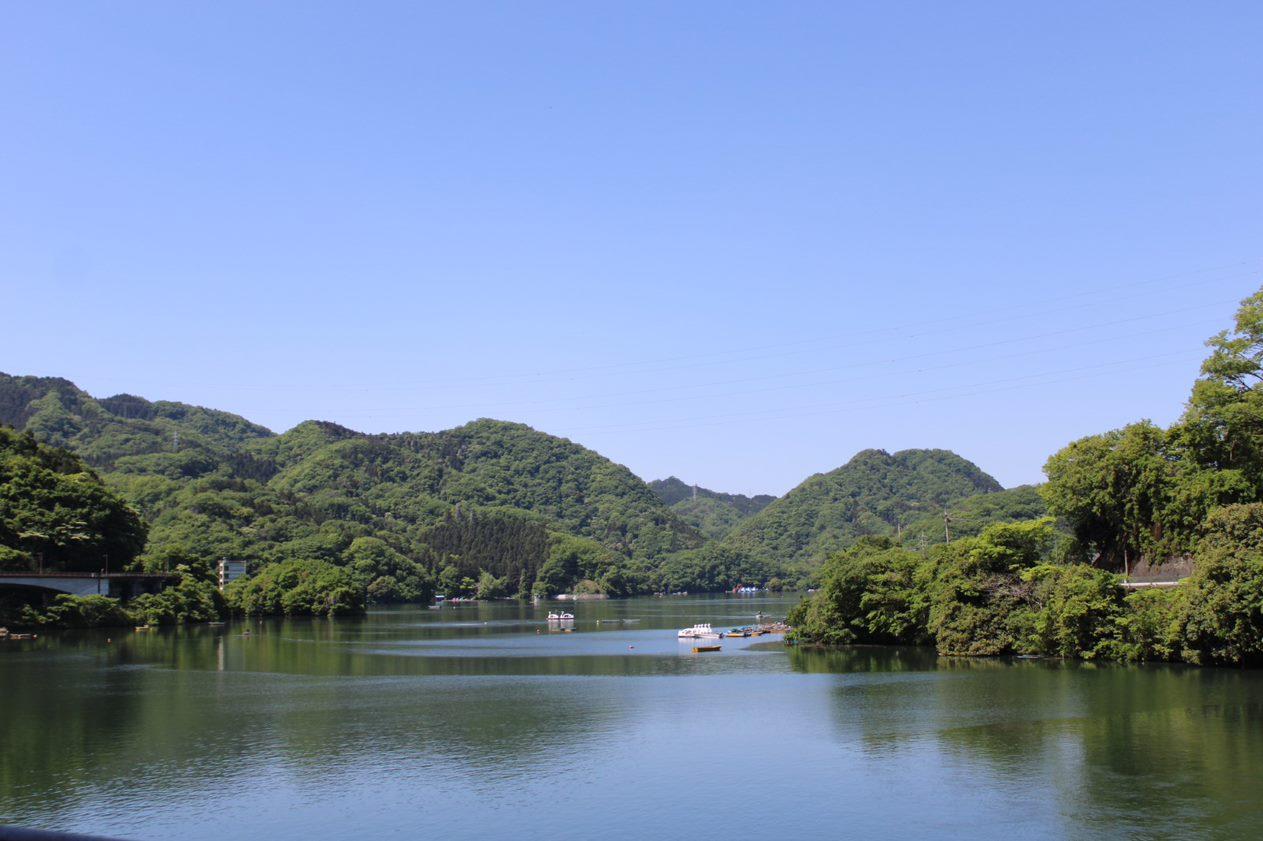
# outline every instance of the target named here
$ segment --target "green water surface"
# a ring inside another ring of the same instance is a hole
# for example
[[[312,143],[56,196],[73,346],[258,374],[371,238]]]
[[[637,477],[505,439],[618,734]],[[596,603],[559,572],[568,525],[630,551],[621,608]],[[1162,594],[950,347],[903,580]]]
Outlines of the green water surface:
[[[832,652],[788,650],[775,638],[724,640],[718,654],[693,654],[674,629],[704,620],[723,627],[751,622],[757,612],[783,617],[797,596],[749,598],[699,597],[578,603],[573,634],[550,627],[543,617],[558,605],[493,604],[378,610],[359,620],[276,620],[152,632],[114,631],[0,644],[0,823],[146,839],[495,838],[715,839],[900,838],[1263,838],[1263,674],[1236,670],[1075,664],[1056,661],[939,659],[926,650],[863,648]]]

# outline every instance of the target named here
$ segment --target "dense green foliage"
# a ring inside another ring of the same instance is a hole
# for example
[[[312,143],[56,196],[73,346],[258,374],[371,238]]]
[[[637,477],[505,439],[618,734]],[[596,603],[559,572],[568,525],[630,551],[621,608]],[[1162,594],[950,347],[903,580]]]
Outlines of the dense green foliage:
[[[407,557],[378,537],[356,537],[341,555],[341,562],[350,572],[357,586],[364,589],[368,601],[376,603],[409,602],[427,602],[434,595],[434,577],[428,566]]]
[[[330,423],[307,422],[279,436],[228,413],[122,395],[97,401],[64,380],[0,376],[0,419],[26,431],[0,430],[0,565],[99,570],[107,554],[114,565],[186,571],[179,585],[113,614],[101,604],[59,600],[41,622],[82,625],[141,615],[153,622],[190,621],[220,614],[224,608],[208,579],[218,558],[246,560],[253,577],[230,588],[227,606],[244,613],[338,613],[362,610],[367,603],[427,600],[436,592],[487,598],[581,592],[623,595],[660,590],[710,591],[771,581],[820,582],[821,591],[797,612],[800,639],[825,642],[932,643],[949,654],[1019,653],[1245,663],[1259,656],[1261,570],[1256,505],[1263,501],[1263,316],[1263,292],[1244,302],[1233,330],[1216,336],[1183,418],[1167,430],[1146,421],[1074,442],[1048,460],[1046,485],[1005,490],[969,461],[943,450],[863,451],[837,470],[812,477],[781,499],[716,493],[672,478],[646,485],[625,469],[576,444],[515,424],[483,419],[446,432],[367,436]],[[1176,590],[1122,594],[1113,572],[1179,555],[1196,559],[1196,575]]]
[[[138,620],[118,600],[101,595],[79,596],[62,594],[55,596],[47,608],[40,610],[26,605],[17,615],[5,620],[18,627],[49,628],[68,628],[81,629],[103,627],[121,627],[133,625]]]
[[[227,589],[225,594],[230,610],[248,615],[280,615],[305,614],[329,616],[364,612],[365,588],[357,582],[351,570],[318,560],[290,560],[268,565],[252,577],[234,582]]]
[[[952,538],[978,536],[991,524],[1043,518],[1048,512],[1047,506],[1037,486],[1027,485],[1001,491],[977,494],[951,503],[945,508],[950,520],[946,523]],[[937,511],[905,522],[899,531],[899,541],[906,547],[917,549],[947,541],[943,511]]]
[[[791,582],[809,575],[812,561],[865,535],[891,533],[917,513],[930,517],[946,503],[999,488],[974,466],[944,451],[863,452],[844,468],[808,481],[788,500],[717,493],[670,478],[648,486],[625,469],[584,448],[518,424],[481,420],[446,432],[369,436],[329,423],[309,421],[279,436],[228,413],[122,395],[97,401],[65,380],[0,376],[0,420],[29,428],[38,438],[70,447],[98,468],[108,486],[133,506],[149,526],[149,539],[136,565],[156,571],[184,562],[205,567],[221,557],[245,560],[253,572],[290,560],[322,561],[340,567],[352,566],[369,602],[427,599],[436,588],[450,595],[555,593],[578,588],[615,595],[662,590],[717,590],[787,575]],[[998,505],[964,518],[981,524],[1005,507]]]
[[[1046,519],[989,526],[982,534],[933,547],[925,553],[913,552],[888,543],[863,543],[828,562],[824,587],[795,611],[796,637],[801,641],[834,644],[856,642],[907,644],[933,643],[943,655],[1032,654],[1080,658],[1115,657],[1154,659],[1158,651],[1125,648],[1130,606],[1113,574],[1085,564],[1050,564],[1058,537],[1051,520]],[[1133,636],[1142,637],[1145,632],[1132,628]],[[1136,621],[1156,624],[1146,617]]]
[[[1222,470],[1198,463],[1184,443],[1187,430],[1180,424],[1168,431],[1144,421],[1110,432],[1076,441],[1049,459],[1046,468],[1049,482],[1041,488],[1050,510],[1068,522],[1084,557],[1098,557],[1104,565],[1122,569],[1141,557],[1158,558],[1193,551],[1208,513],[1217,506],[1251,500],[1257,495],[1238,469]]]
[[[891,454],[878,450],[865,450],[838,469],[812,477],[737,526],[716,544],[728,556],[745,558],[753,564],[776,567],[787,565],[808,571],[834,553],[854,544],[862,536],[894,535],[903,523],[929,516],[941,516],[944,508],[965,498],[1002,489],[996,481],[967,460],[944,450],[909,450]]]
[[[71,450],[100,471],[112,469],[122,459],[133,458],[148,471],[184,476],[206,471],[222,461],[231,461],[244,443],[271,435],[270,431],[231,414],[178,403],[149,401],[126,394],[97,400],[62,378],[13,377],[0,373],[0,423],[31,432],[42,442]]]
[[[685,483],[673,476],[663,480],[655,480],[649,483],[650,489],[686,523],[694,528],[709,540],[721,537],[743,520],[758,513],[775,500],[775,496],[767,495],[748,496],[718,492]]]
[[[175,583],[160,592],[143,594],[128,602],[100,595],[80,596],[61,594],[55,596],[46,604],[41,604],[28,593],[21,597],[11,593],[0,595],[0,625],[18,628],[76,628],[121,627],[140,625],[166,625],[214,621],[224,618],[226,607],[224,599],[208,575],[181,565],[174,570],[179,577]]]
[[[32,435],[0,427],[0,569],[63,571],[98,571],[111,561],[118,570],[130,563],[145,545],[146,531],[135,511],[104,486],[100,479],[73,454],[38,443]]]
[[[1263,500],[1263,396],[1256,387],[1263,381],[1263,294],[1262,290],[1241,303],[1233,330],[1222,332],[1208,342],[1212,352],[1203,365],[1182,419],[1167,430],[1144,421],[1118,430],[1076,441],[1049,459],[1046,470],[1050,481],[1042,488],[1051,512],[1068,522],[1085,557],[1096,557],[1103,564],[1121,569],[1138,557],[1157,559],[1194,550],[1202,536],[1211,511],[1219,506]]]
[[[1048,459],[1048,483],[1040,489],[1050,512],[1064,519],[1068,533],[1059,536],[1051,519],[988,526],[979,534],[916,553],[885,543],[864,543],[831,559],[824,568],[822,589],[794,611],[797,639],[810,642],[933,642],[941,654],[1036,654],[1088,659],[1177,660],[1201,664],[1258,664],[1263,662],[1263,403],[1256,389],[1263,380],[1263,295],[1262,291],[1243,302],[1234,330],[1215,337],[1183,418],[1167,430],[1145,421],[1077,441]],[[1143,559],[1152,567],[1175,555],[1192,557],[1194,573],[1175,588],[1124,593],[1114,572]]]
[[[699,496],[695,499],[685,499],[672,505],[671,510],[686,523],[694,528],[707,540],[714,540],[722,537],[748,517],[737,508],[719,499]]]
[[[317,561],[352,569],[354,582],[371,602],[426,600],[440,587],[450,595],[555,593],[581,586],[612,594],[649,591],[661,585],[660,565],[667,556],[700,546],[703,538],[660,502],[651,490],[627,469],[573,443],[515,424],[481,420],[446,432],[368,436],[327,422],[306,422],[279,436],[230,414],[173,403],[154,403],[127,395],[96,400],[63,379],[0,376],[0,421],[26,428],[34,438],[70,448],[101,472],[104,487],[72,455],[57,481],[64,485],[81,472],[105,493],[106,486],[137,510],[149,527],[149,542],[120,527],[107,532],[128,546],[104,548],[75,532],[76,521],[32,524],[30,489],[14,486],[24,517],[13,517],[12,539],[0,542],[0,560],[28,566],[42,547],[47,561],[80,545],[83,568],[98,569],[107,550],[116,569],[130,562],[147,570],[163,570],[185,561],[206,569],[220,558],[245,559],[253,573],[290,560]],[[582,563],[557,558],[558,546],[583,546]]]

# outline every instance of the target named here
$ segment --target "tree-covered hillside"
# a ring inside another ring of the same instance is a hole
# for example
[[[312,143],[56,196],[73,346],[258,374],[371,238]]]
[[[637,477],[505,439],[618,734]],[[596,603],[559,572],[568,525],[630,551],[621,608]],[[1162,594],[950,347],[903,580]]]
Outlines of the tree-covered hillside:
[[[150,535],[135,563],[148,569],[207,568],[219,558],[245,559],[253,573],[275,564],[290,564],[266,583],[333,581],[349,585],[329,568],[344,569],[372,601],[408,600],[438,589],[459,593],[556,592],[581,587],[615,595],[664,589],[711,590],[752,583],[797,570],[866,534],[892,534],[902,525],[913,540],[921,517],[938,533],[943,506],[1000,487],[974,465],[946,451],[862,452],[840,469],[811,478],[784,499],[713,492],[672,478],[646,485],[626,468],[572,442],[518,424],[484,419],[442,432],[366,435],[329,422],[307,421],[279,436],[230,413],[124,395],[97,400],[64,379],[0,376],[0,414],[36,439],[68,448],[95,467],[105,484],[141,513]],[[997,495],[991,506],[969,501],[956,512],[962,533],[996,519],[1030,511],[1030,500]],[[281,605],[283,593],[250,593],[250,605]],[[321,592],[290,603],[332,604]]]
[[[719,542],[717,549],[767,564],[811,565],[852,544],[864,535],[893,535],[902,524],[937,514],[940,520],[945,506],[975,495],[1002,491],[998,482],[972,463],[949,451],[916,449],[891,454],[881,450],[863,450],[843,466],[826,474],[817,474],[736,527]]]
[[[1025,485],[1001,491],[974,495],[946,505],[947,523],[952,539],[977,536],[992,524],[1038,519],[1047,515],[1047,506],[1037,486]],[[936,511],[903,523],[898,533],[903,546],[914,549],[945,542],[947,535],[942,511]]]
[[[229,413],[173,402],[154,402],[124,394],[97,400],[64,378],[14,377],[0,372],[0,424],[31,432],[39,441],[72,450],[92,467],[104,470],[126,467],[143,472],[165,472],[177,475],[192,475],[211,472],[217,465],[239,458],[243,446],[251,441],[273,436],[269,430]]]
[[[648,484],[653,492],[683,520],[696,529],[707,539],[715,539],[724,535],[744,519],[757,513],[776,499],[771,495],[757,495],[752,497],[739,494],[727,494],[688,484],[673,476],[663,480],[654,480]]]
[[[119,570],[132,562],[145,544],[146,531],[135,511],[104,486],[100,479],[73,454],[37,442],[31,433],[22,433],[0,426],[0,570],[99,571],[108,560]]]
[[[106,483],[133,504],[150,524],[150,539],[138,563],[155,569],[195,560],[204,566],[221,557],[246,559],[253,570],[289,560],[351,565],[354,543],[370,537],[410,564],[420,564],[432,583],[457,592],[474,591],[485,573],[495,580],[480,588],[507,592],[569,589],[585,579],[613,594],[654,588],[658,561],[670,553],[699,546],[703,538],[673,513],[630,471],[577,444],[513,423],[481,420],[444,432],[368,436],[328,422],[307,421],[280,436],[228,413],[122,395],[98,401],[63,379],[0,376],[0,402],[4,421],[24,426],[35,438],[68,447],[96,466]],[[379,601],[388,601],[419,592],[413,567],[395,575],[398,561],[393,559],[367,579]]]
[[[1242,301],[1232,328],[1215,335],[1182,417],[1167,429],[1146,421],[1074,441],[1046,461],[1047,483],[1037,490],[1063,529],[1056,530],[1053,517],[990,525],[980,532],[917,552],[884,538],[870,538],[830,558],[821,573],[822,588],[790,615],[803,642],[933,644],[945,655],[1031,654],[1090,659],[1167,660],[1203,664],[1263,665],[1263,290]],[[967,521],[970,529],[996,514],[1038,513],[1028,488],[970,499],[953,507],[958,526]],[[1139,560],[1157,567],[1174,557],[1193,564],[1192,574],[1172,587],[1127,591],[1118,585]]]

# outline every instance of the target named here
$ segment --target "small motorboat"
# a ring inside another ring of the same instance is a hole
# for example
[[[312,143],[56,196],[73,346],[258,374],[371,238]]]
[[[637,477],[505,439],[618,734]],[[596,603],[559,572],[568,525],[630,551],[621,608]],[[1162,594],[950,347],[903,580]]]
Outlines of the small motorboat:
[[[560,613],[550,612],[547,617],[548,621],[553,622],[572,621],[576,618],[573,614],[566,612]]]
[[[702,646],[694,646],[692,649],[693,653],[698,653],[717,652],[721,651],[721,645],[704,645]]]
[[[676,636],[680,639],[722,638],[722,634],[713,630],[711,623],[698,623],[691,627],[680,630]]]

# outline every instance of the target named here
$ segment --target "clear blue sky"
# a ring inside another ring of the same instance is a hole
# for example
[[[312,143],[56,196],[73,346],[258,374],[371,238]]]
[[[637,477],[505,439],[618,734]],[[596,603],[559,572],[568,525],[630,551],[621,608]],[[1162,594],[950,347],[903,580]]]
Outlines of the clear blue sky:
[[[230,409],[279,431],[314,417],[369,431],[436,430],[482,416],[522,421],[597,449],[648,479],[673,474],[720,490],[779,493],[865,448],[947,447],[962,453],[1009,485],[1039,480],[1046,456],[1072,439],[1144,417],[1167,423],[1179,414],[1209,335],[1228,323],[1236,301],[1263,284],[1263,6],[1257,3],[329,3],[8,3],[0,7],[0,371],[65,376],[96,395],[127,392]]]

